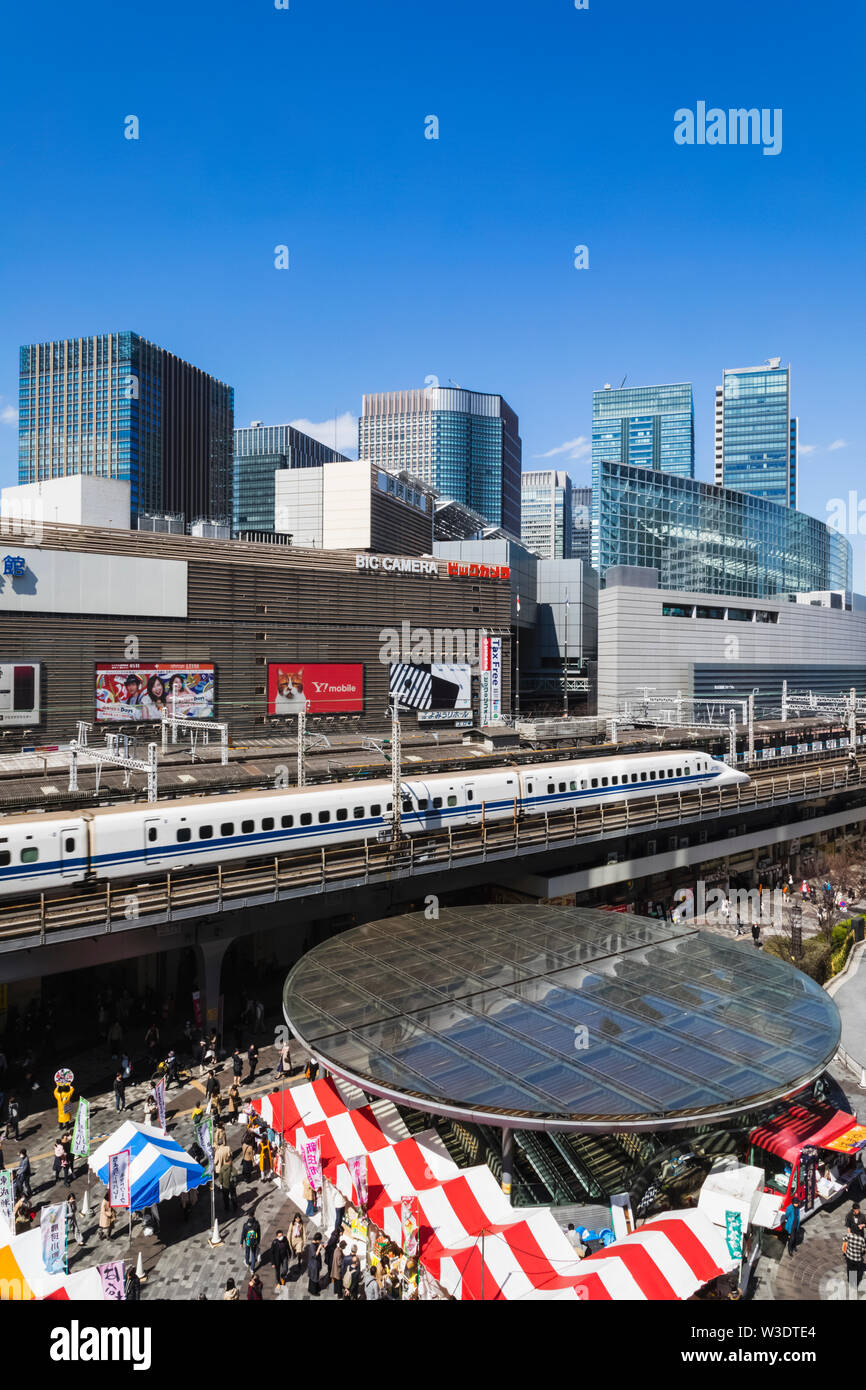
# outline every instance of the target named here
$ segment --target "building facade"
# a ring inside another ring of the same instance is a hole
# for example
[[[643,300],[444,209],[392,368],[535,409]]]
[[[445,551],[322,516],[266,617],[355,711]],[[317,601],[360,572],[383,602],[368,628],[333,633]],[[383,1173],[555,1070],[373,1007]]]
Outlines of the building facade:
[[[295,546],[330,550],[351,549],[410,555],[431,555],[433,544],[433,493],[411,474],[390,474],[364,460],[324,463],[321,467],[280,470],[274,474],[276,531],[290,534]]]
[[[660,470],[688,479],[694,477],[694,416],[692,386],[686,383],[613,389],[609,386],[593,393],[593,427],[592,450],[593,469],[602,462],[612,462]]]
[[[700,593],[656,587],[654,571],[612,573],[598,600],[598,714],[616,713],[624,700],[639,701],[639,691],[649,686],[654,697],[694,696],[701,700],[704,713],[714,709],[715,722],[724,722],[731,701],[744,701],[754,692],[756,715],[779,717],[783,680],[787,680],[789,694],[808,692],[836,695],[855,686],[860,697],[866,695],[866,614],[858,597],[850,594],[786,596],[730,603],[715,592]]]
[[[521,508],[521,541],[543,559],[571,559],[572,530],[572,485],[569,475],[565,471],[549,470],[537,470],[522,473]]]
[[[131,521],[146,513],[182,513],[188,523],[202,517],[224,521],[231,515],[233,388],[132,332],[124,332],[22,346],[20,350],[19,407],[19,484],[76,474],[123,480],[130,484]]]
[[[388,471],[406,471],[483,516],[490,523],[520,535],[522,449],[517,416],[501,396],[453,388],[429,388],[364,395],[359,427],[359,456]]]
[[[790,414],[790,367],[782,367],[780,358],[771,358],[764,366],[725,370],[722,383],[716,390],[715,421],[715,483],[773,501],[780,505],[795,508],[797,503],[797,419]]]
[[[267,426],[257,421],[248,426],[234,429],[233,493],[232,526],[234,534],[245,532],[269,533],[275,530],[274,474],[279,470],[315,468],[332,461],[345,461],[345,456],[289,425]]]
[[[573,487],[572,486],[572,519],[571,558],[581,559],[590,564],[592,559],[592,487]]]
[[[851,589],[852,547],[845,537],[822,521],[759,496],[645,468],[601,462],[593,498],[593,563],[601,579],[610,566],[635,566],[656,569],[661,587],[732,596],[759,597],[827,589]]]

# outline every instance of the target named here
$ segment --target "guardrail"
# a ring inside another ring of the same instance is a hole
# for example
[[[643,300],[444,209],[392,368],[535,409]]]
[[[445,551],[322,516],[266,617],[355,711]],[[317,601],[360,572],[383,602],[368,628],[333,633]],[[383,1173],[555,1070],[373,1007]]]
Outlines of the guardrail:
[[[501,860],[625,833],[691,822],[866,787],[866,776],[840,767],[809,772],[756,776],[749,785],[664,794],[589,808],[448,830],[436,835],[411,836],[396,845],[368,840],[362,844],[285,854],[235,867],[171,872],[155,880],[119,886],[108,883],[88,885],[64,898],[43,894],[0,907],[0,951],[50,942],[81,934],[102,934],[296,897],[388,881],[395,878]]]

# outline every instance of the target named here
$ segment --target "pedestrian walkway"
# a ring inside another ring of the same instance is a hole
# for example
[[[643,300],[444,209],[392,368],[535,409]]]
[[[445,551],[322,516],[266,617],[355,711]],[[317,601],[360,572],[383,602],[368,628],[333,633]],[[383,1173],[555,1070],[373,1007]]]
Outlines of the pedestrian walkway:
[[[862,1069],[866,1068],[866,971],[863,967],[866,944],[861,944],[854,948],[852,959],[844,978],[831,992],[840,1014],[842,1022],[841,1046],[852,1062]]]

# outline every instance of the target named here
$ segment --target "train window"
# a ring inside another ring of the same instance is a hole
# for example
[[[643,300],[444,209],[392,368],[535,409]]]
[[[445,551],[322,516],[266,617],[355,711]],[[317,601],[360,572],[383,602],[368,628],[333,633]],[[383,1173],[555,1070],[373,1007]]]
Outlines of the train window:
[[[148,827],[147,836],[148,842],[152,843],[156,841],[158,832],[155,826]]]
[[[532,794],[533,790],[533,783],[529,782],[528,784],[527,782],[527,790],[528,794]]]
[[[611,785],[618,785],[619,781],[619,776],[612,776],[611,781]]]
[[[342,807],[337,809],[336,814],[336,819],[339,821],[345,821],[348,817],[348,808]]]
[[[199,827],[198,835],[201,840],[206,840],[213,837],[213,825],[204,825]]]
[[[255,822],[251,819],[242,821],[241,826],[241,830],[243,834],[250,834],[255,832]]]
[[[353,819],[363,819],[365,814],[363,806],[356,806],[353,811]]]
[[[548,793],[555,793],[555,784],[551,782],[547,786]]]
[[[329,810],[323,810],[318,813],[318,819],[319,823],[325,823],[330,822],[331,814]]]
[[[190,841],[192,833],[190,827],[182,827],[177,830],[176,838],[178,843],[184,843]]]
[[[632,773],[631,776],[631,782],[635,784],[638,780],[638,774],[636,773]]]
[[[450,807],[457,807],[457,799],[456,795],[449,795],[447,798],[447,805]]]
[[[691,776],[691,771],[690,767],[686,766],[684,770],[685,774],[685,776]]]
[[[300,825],[310,825],[312,822],[312,813],[306,812],[300,814]]]
[[[230,822],[222,823],[220,827],[220,833],[222,837],[231,837],[235,834],[234,823]]]
[[[604,787],[608,786],[609,779],[606,777],[601,777],[601,786]]]
[[[381,815],[382,808],[380,803],[373,803],[370,808],[371,816],[377,816]]]
[[[682,769],[683,768],[680,767],[676,768],[676,776],[680,778],[683,774],[682,773]]]
[[[581,782],[580,787],[581,785],[581,790],[586,790],[587,788],[587,780],[582,778]]]
[[[594,788],[598,787],[599,783],[598,782],[598,778],[591,778],[591,786]]]
[[[35,847],[27,847],[22,850],[20,854],[20,862],[25,863],[32,863],[38,861],[39,857],[39,850]]]
[[[470,801],[474,800],[474,791],[470,789],[467,792],[467,800]]]
[[[642,771],[640,774],[640,780],[645,782],[648,775],[646,771]]]
[[[433,809],[442,809],[443,801],[442,797],[433,797]]]
[[[75,838],[70,837],[65,840],[64,851],[67,853],[72,853],[75,849]]]
[[[283,815],[281,818],[281,828],[285,829],[293,827],[294,817],[291,815]]]
[[[418,811],[426,811],[428,808],[428,798],[418,798]]]
[[[559,783],[559,792],[566,792],[566,784],[564,781]]]
[[[11,861],[11,855],[9,851],[0,851],[0,867],[6,867]]]
[[[262,818],[261,827],[262,831],[269,831],[274,829],[275,825],[275,820],[271,817]]]
[[[573,780],[569,782],[569,788],[572,792],[577,790],[577,783]]]
[[[386,804],[386,812],[391,812],[393,809],[393,804],[390,800]]]

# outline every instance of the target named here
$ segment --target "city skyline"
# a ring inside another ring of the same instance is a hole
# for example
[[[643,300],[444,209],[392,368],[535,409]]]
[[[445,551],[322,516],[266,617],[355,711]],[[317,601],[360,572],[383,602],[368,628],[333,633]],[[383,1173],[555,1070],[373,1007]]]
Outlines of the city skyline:
[[[833,105],[812,102],[798,75],[805,5],[794,4],[781,31],[773,16],[736,2],[722,32],[709,14],[666,15],[636,2],[527,11],[515,4],[442,7],[435,34],[424,17],[385,3],[363,17],[344,0],[328,9],[329,103],[320,100],[321,16],[298,5],[283,13],[214,0],[206,22],[156,1],[153,26],[142,32],[131,14],[97,3],[86,51],[73,12],[56,5],[49,26],[20,9],[8,18],[9,51],[39,51],[47,84],[38,123],[19,122],[30,98],[23,69],[11,68],[0,92],[0,118],[17,136],[8,156],[20,212],[0,232],[4,316],[0,336],[0,483],[16,481],[17,350],[21,344],[131,328],[235,388],[236,424],[289,422],[342,452],[352,443],[364,393],[423,388],[430,377],[506,398],[520,417],[525,469],[564,468],[578,486],[590,479],[592,393],[605,384],[691,381],[694,393],[697,478],[713,477],[714,393],[724,368],[781,354],[793,365],[800,430],[799,508],[821,518],[856,485],[865,445],[858,347],[864,284],[859,250],[865,191],[848,175],[857,152],[856,51],[864,16],[828,17],[809,38],[812,66],[834,74]],[[701,98],[710,106],[784,109],[784,148],[769,160],[757,149],[676,144],[673,114]],[[228,49],[237,54],[237,101],[218,107],[207,76]],[[192,71],[166,62],[160,21],[170,19],[178,41],[199,55]],[[124,119],[134,112],[141,123],[138,141],[125,139]],[[862,546],[855,535],[856,585],[864,587]],[[274,269],[278,245],[288,247],[289,269]],[[425,117],[438,116],[438,139],[426,139]],[[588,268],[574,268],[576,246],[588,247]],[[625,195],[641,210],[639,218],[623,217]],[[118,43],[126,46],[122,69],[111,61]],[[459,50],[447,38],[459,24]],[[497,59],[479,68],[479,51]]]

